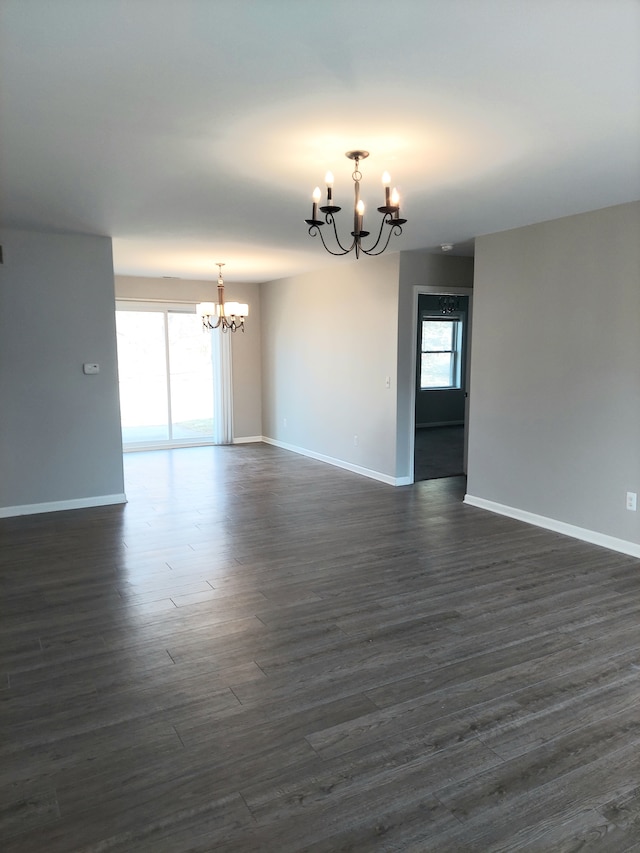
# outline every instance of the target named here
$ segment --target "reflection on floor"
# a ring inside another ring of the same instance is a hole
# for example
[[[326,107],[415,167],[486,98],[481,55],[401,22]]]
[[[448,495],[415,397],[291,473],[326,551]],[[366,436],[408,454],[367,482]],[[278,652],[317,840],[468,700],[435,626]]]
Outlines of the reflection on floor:
[[[464,471],[464,425],[459,425],[453,426],[418,428],[415,435],[415,448],[414,477],[415,481],[463,475]]]

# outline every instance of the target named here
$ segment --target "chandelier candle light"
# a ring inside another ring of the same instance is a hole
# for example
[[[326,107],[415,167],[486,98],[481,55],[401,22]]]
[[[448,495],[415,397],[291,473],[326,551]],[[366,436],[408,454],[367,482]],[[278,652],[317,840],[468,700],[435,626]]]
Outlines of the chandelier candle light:
[[[245,329],[244,322],[245,318],[248,314],[248,304],[233,302],[224,302],[224,284],[222,274],[223,263],[217,263],[219,273],[217,285],[218,293],[218,303],[206,302],[197,304],[196,311],[202,318],[204,331],[219,328],[224,332],[230,331],[235,333],[239,328],[244,333]]]
[[[379,232],[375,243],[367,248],[362,245],[362,239],[369,236],[370,232],[363,230],[364,212],[364,204],[360,197],[360,182],[363,176],[359,169],[359,162],[370,155],[367,151],[356,150],[347,152],[345,156],[356,163],[352,176],[355,191],[354,208],[354,225],[351,233],[352,241],[347,248],[339,240],[334,214],[342,209],[333,204],[333,185],[334,177],[331,172],[327,172],[325,179],[327,190],[326,205],[318,207],[321,197],[320,187],[316,187],[312,195],[312,218],[305,221],[309,228],[309,236],[319,235],[325,249],[331,254],[337,256],[345,255],[353,251],[357,259],[361,252],[370,256],[380,255],[387,249],[392,234],[398,236],[402,234],[402,226],[407,220],[399,217],[399,196],[395,187],[391,192],[390,184],[391,180],[389,174],[385,171],[382,177],[385,194],[385,204],[377,209],[382,215]],[[326,224],[333,226],[334,238],[339,250],[334,250],[327,245],[321,227]],[[324,219],[318,219],[318,210],[324,215]],[[382,237],[387,225],[386,240]]]

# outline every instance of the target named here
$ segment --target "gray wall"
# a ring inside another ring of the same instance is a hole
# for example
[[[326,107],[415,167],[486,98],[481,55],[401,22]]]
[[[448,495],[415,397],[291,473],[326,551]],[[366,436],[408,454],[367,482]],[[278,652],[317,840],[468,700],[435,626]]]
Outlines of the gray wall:
[[[469,495],[629,542],[640,543],[640,513],[625,510],[626,491],[640,492],[640,203],[632,203],[479,238],[476,243],[471,381],[468,486]]]
[[[115,502],[124,499],[116,357],[113,270],[110,239],[91,236],[46,234],[2,229],[0,239],[5,253],[0,273],[0,514],[60,508],[74,502],[85,505]],[[100,374],[92,376],[83,374],[83,362],[99,362]]]
[[[246,330],[232,335],[233,393],[234,415],[234,437],[236,441],[262,438],[261,347],[261,328],[260,285],[253,283],[225,283],[225,295],[229,300],[248,303],[249,315],[245,323]],[[187,280],[125,276],[115,276],[116,298],[146,301],[183,302],[217,301],[217,274],[215,280]]]
[[[263,355],[263,432],[266,438],[288,447],[337,462],[396,484],[411,481],[413,473],[412,444],[414,416],[417,287],[436,286],[446,289],[473,285],[473,259],[433,255],[423,252],[405,252],[346,263],[334,261],[322,270],[261,285]],[[386,376],[390,377],[390,388],[386,388]]]
[[[265,437],[293,449],[393,480],[396,472],[396,417],[398,254],[390,254],[374,259],[364,258],[350,262],[329,261],[330,265],[319,271],[261,284],[263,357],[263,430]],[[386,387],[386,377],[390,377],[390,388]]]

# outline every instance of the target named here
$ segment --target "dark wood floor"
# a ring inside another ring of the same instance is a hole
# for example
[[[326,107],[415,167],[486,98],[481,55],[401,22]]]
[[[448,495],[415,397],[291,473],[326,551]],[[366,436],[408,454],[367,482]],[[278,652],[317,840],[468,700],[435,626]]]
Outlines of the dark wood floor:
[[[452,476],[462,476],[464,472],[464,425],[454,425],[450,426],[417,428],[415,432],[414,453],[414,482]]]
[[[124,457],[129,505],[0,520],[2,593],[1,648],[0,849],[5,853],[248,851],[585,851],[640,850],[640,566],[637,560],[461,504],[465,481],[455,477],[396,489],[263,444],[131,454]]]

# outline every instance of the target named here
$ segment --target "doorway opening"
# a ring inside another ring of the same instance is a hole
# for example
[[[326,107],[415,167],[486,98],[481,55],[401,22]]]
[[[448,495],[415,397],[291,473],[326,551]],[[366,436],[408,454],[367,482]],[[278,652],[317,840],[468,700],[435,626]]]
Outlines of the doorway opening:
[[[466,432],[469,313],[469,297],[465,295],[422,293],[418,298],[414,457],[414,482],[462,475],[466,474]]]

